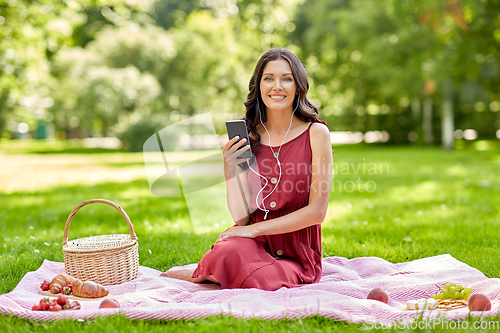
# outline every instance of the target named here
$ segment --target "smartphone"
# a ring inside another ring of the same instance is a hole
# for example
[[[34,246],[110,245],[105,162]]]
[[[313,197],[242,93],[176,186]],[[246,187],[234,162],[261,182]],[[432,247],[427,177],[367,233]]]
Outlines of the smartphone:
[[[244,138],[247,140],[238,150],[244,148],[245,146],[250,144],[249,136],[247,131],[246,122],[243,120],[234,120],[232,121],[227,121],[226,124],[229,140],[233,139],[237,135],[241,138],[236,142],[238,142]],[[249,149],[237,157],[237,159],[248,159],[252,157],[251,149]]]

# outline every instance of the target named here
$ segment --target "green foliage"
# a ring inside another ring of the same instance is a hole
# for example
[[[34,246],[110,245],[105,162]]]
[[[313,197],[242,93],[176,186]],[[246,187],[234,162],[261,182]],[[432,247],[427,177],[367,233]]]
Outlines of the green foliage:
[[[230,1],[178,0],[172,1],[78,0],[66,2],[11,0],[0,4],[0,127],[16,132],[17,123],[26,122],[33,131],[39,122],[54,123],[58,131],[69,137],[116,135],[139,119],[156,113],[172,114],[172,122],[206,111],[211,111],[218,130],[223,131],[223,121],[242,116],[250,77],[258,57],[271,47],[286,47],[297,53],[306,66],[311,79],[310,99],[321,108],[321,117],[328,121],[331,130],[351,130],[355,131],[384,130],[390,133],[391,143],[408,143],[410,134],[419,143],[430,142],[441,134],[448,137],[454,133],[445,126],[476,129],[481,139],[492,139],[500,126],[500,96],[497,90],[500,83],[500,21],[497,14],[500,6],[496,1],[464,1],[322,0],[260,0]]]
[[[21,0],[0,2],[0,57],[1,61],[0,68],[3,72],[0,76],[0,135],[7,122],[27,122],[33,126],[36,118],[43,118],[45,109],[52,106],[53,102],[48,93],[47,84],[51,79],[47,55],[55,53],[61,45],[71,45],[71,37],[74,27],[83,24],[86,17],[79,12],[87,4],[87,0],[75,1],[69,3],[44,0],[36,2]]]
[[[405,132],[405,125],[409,125],[405,134],[399,142],[406,142],[408,131],[419,131],[421,101],[430,96],[434,105],[440,107],[445,100],[456,101],[454,109],[459,112],[460,125],[479,129],[491,138],[500,125],[496,106],[489,112],[487,105],[498,100],[495,89],[491,89],[491,82],[499,79],[497,65],[500,58],[497,37],[492,33],[491,26],[500,27],[500,22],[496,16],[500,8],[498,2],[482,2],[390,1],[382,0],[365,2],[361,0],[343,1],[325,1],[318,0],[305,2],[298,14],[296,21],[299,28],[289,37],[297,43],[303,45],[303,58],[308,60],[312,68],[313,74],[321,88],[317,90],[319,99],[326,115],[335,123],[334,128],[345,130],[351,128],[363,131],[369,130],[369,116],[387,113],[392,120],[398,120],[395,125],[379,124],[391,133],[393,139],[397,139],[396,131]],[[464,106],[483,102],[481,120],[465,115]],[[446,88],[447,82],[451,82],[450,90]],[[485,53],[490,58],[489,63],[485,58]],[[485,124],[491,125],[486,131]],[[486,21],[490,30],[486,31]]]
[[[118,133],[118,137],[121,141],[124,149],[128,151],[135,152],[139,152],[143,150],[143,146],[146,140],[160,130],[169,124],[166,119],[162,120],[159,114],[158,115],[142,117],[137,123],[131,124],[124,129],[123,131]]]

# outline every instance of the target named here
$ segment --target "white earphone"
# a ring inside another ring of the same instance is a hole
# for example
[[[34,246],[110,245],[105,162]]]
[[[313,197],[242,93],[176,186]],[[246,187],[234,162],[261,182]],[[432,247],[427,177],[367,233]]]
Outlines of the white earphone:
[[[265,180],[266,183],[258,193],[256,197],[256,205],[261,211],[265,212],[264,219],[266,219],[269,212],[269,210],[265,208],[264,200],[268,198],[276,189],[280,181],[282,172],[281,165],[279,158],[279,154],[283,144],[290,129],[292,124],[293,116],[298,107],[300,100],[300,92],[298,95],[297,104],[295,108],[292,113],[289,126],[287,131],[279,148],[277,152],[274,152],[271,145],[271,135],[262,121],[261,113],[258,98],[257,96],[257,107],[258,107],[260,123],[262,124],[268,134],[269,138],[269,146],[273,154],[273,156],[277,161],[279,169],[279,176],[275,186],[271,192],[267,196],[262,199],[262,208],[260,207],[258,202],[258,198],[262,191],[267,187],[268,183],[268,179],[257,172],[252,168],[247,159],[247,163],[250,169],[256,174]]]

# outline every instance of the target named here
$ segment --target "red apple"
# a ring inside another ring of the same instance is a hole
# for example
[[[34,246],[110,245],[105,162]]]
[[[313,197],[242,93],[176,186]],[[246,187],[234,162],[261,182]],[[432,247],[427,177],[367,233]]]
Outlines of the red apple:
[[[120,308],[120,304],[116,300],[112,299],[104,299],[101,303],[99,307],[100,308]]]
[[[367,297],[367,299],[371,299],[383,302],[383,303],[387,303],[388,301],[388,296],[386,292],[380,288],[375,288],[371,290]]]
[[[469,310],[472,311],[487,311],[491,310],[491,303],[487,296],[483,294],[477,293],[478,294],[473,294],[470,298],[468,302]]]

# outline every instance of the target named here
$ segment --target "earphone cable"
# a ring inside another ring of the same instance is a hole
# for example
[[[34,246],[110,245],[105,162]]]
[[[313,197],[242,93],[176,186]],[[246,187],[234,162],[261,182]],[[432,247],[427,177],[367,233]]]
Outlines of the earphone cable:
[[[269,210],[265,208],[264,200],[268,198],[276,189],[281,179],[282,171],[281,164],[279,160],[279,154],[289,131],[291,129],[291,125],[293,120],[293,116],[298,107],[300,98],[300,93],[298,96],[297,103],[296,107],[292,113],[289,126],[287,131],[280,146],[276,155],[271,145],[271,139],[270,141],[271,136],[266,127],[262,121],[260,106],[257,97],[257,105],[259,113],[259,118],[261,123],[265,129],[268,134],[269,138],[269,146],[271,150],[273,155],[276,159],[279,167],[279,176],[275,186],[272,191],[262,198],[262,207],[261,209],[258,203],[258,197],[268,184],[268,179],[257,172],[252,168],[247,159],[247,163],[250,169],[256,174],[265,179],[266,183],[261,189],[258,193],[256,197],[256,204],[259,209],[265,212],[264,220],[266,219],[269,212]]]
[[[251,166],[248,160],[247,159],[247,163],[250,169],[251,170],[257,175],[264,179],[266,182],[265,184],[258,193],[256,197],[256,206],[265,213],[264,219],[266,219],[269,212],[269,210],[265,208],[264,200],[265,198],[262,200],[262,207],[264,208],[260,208],[258,201],[258,197],[267,186],[268,185],[268,181],[266,177],[263,176],[254,170]]]

